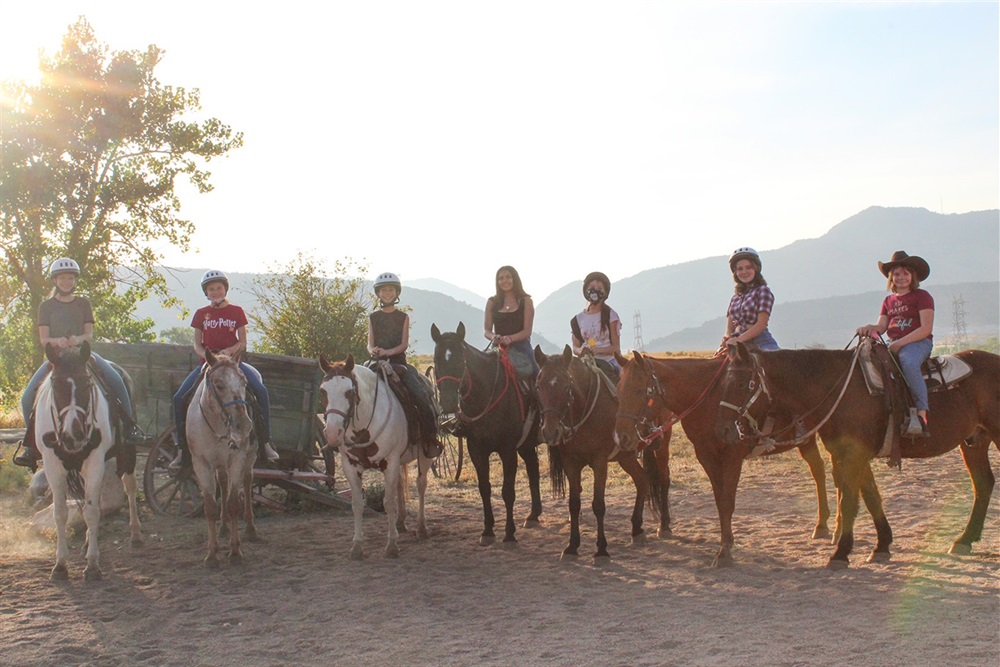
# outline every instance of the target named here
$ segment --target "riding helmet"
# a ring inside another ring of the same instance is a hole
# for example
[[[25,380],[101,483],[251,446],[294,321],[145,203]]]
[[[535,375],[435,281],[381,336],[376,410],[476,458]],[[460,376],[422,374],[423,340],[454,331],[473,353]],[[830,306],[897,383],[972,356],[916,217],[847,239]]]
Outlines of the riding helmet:
[[[202,276],[201,285],[204,293],[207,295],[207,285],[212,282],[222,282],[228,292],[230,286],[228,278],[225,273],[219,270],[214,270],[209,270]]]
[[[760,272],[762,267],[762,263],[758,252],[754,249],[750,247],[740,247],[733,251],[729,259],[729,264],[731,272],[735,273],[735,264],[741,259],[749,259],[754,263],[758,272]]]
[[[611,281],[603,272],[590,272],[583,282],[582,289],[584,297],[588,298],[587,287],[592,281],[597,280],[603,284],[604,288],[603,300],[609,296],[611,288]]]
[[[397,299],[401,292],[402,288],[400,279],[395,273],[389,272],[385,272],[378,275],[374,282],[373,291],[377,294],[380,287],[387,286],[395,287],[397,294]]]
[[[65,273],[70,273],[79,276],[81,272],[79,264],[74,259],[63,257],[54,261],[50,268],[49,275],[52,280],[58,275]]]

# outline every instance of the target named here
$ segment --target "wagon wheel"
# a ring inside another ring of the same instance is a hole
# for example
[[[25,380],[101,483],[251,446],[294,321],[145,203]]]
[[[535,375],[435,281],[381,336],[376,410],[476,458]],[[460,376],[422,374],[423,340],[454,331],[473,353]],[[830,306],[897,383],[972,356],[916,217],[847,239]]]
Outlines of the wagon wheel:
[[[454,481],[459,481],[462,471],[464,455],[463,437],[453,434],[449,426],[456,420],[450,416],[439,416],[439,433],[446,434],[441,438],[444,445],[441,455],[435,459],[431,466],[431,470],[436,477],[449,477],[454,470]],[[439,392],[433,365],[426,367],[424,374],[432,384],[435,404],[439,405]]]
[[[323,426],[317,415],[315,438],[310,442],[308,451],[278,449],[282,458],[264,468],[255,465],[254,490],[254,499],[257,503],[279,510],[289,510],[304,501],[328,506],[343,507],[348,503],[336,495],[331,481],[335,474],[336,466],[335,452],[325,449],[325,439],[322,433]]]
[[[203,511],[203,504],[199,487],[190,469],[174,472],[169,469],[169,463],[176,457],[177,449],[173,442],[173,425],[159,435],[152,445],[145,464],[143,481],[144,497],[156,514],[167,514],[180,517],[190,517],[200,515]]]

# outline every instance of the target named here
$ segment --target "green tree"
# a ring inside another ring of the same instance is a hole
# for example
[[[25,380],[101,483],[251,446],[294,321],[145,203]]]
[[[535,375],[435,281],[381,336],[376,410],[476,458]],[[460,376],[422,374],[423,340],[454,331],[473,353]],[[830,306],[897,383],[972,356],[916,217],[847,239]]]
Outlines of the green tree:
[[[194,339],[194,328],[187,326],[177,326],[161,331],[159,336],[160,340],[166,343],[173,344],[193,345]]]
[[[350,353],[360,360],[367,359],[367,317],[372,301],[365,290],[363,279],[347,277],[362,274],[364,269],[350,260],[335,261],[333,271],[326,271],[318,261],[301,253],[286,266],[273,269],[273,273],[256,279],[251,289],[258,302],[250,314],[259,338],[257,351],[303,357],[315,357],[322,353],[332,360],[343,359]]]
[[[187,251],[194,225],[180,216],[181,202],[174,185],[184,178],[203,193],[212,190],[205,164],[242,145],[243,137],[216,119],[192,120],[200,109],[199,91],[163,85],[153,72],[165,53],[152,44],[144,50],[110,52],[108,46],[98,42],[89,23],[82,17],[67,30],[58,53],[40,58],[41,83],[3,82],[0,147],[0,270],[15,286],[0,317],[0,342],[17,341],[16,353],[31,349],[35,359],[20,360],[22,368],[29,368],[42,357],[37,345],[19,340],[25,331],[37,339],[32,323],[39,304],[49,293],[48,265],[57,257],[70,256],[81,264],[80,291],[90,297],[95,309],[95,338],[110,341],[153,340],[152,320],[136,320],[132,315],[137,302],[154,294],[172,306],[164,278],[155,270],[163,256],[155,249],[166,243]]]

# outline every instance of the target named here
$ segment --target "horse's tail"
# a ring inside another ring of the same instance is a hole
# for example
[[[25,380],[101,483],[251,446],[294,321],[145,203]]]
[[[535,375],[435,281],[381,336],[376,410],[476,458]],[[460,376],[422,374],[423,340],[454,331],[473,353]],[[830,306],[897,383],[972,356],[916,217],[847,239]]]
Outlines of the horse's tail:
[[[655,518],[659,519],[661,503],[663,502],[663,496],[665,489],[664,481],[660,473],[655,454],[648,447],[642,451],[642,464],[649,486],[649,492],[646,499],[647,505],[653,514]]]
[[[552,494],[560,498],[565,497],[565,475],[560,448],[557,446],[548,445],[549,467],[549,475]]]
[[[403,501],[406,502],[410,500],[409,489],[410,488],[409,481],[409,471],[410,467],[407,463],[400,465],[400,478],[402,482],[401,486],[402,486]]]
[[[68,498],[71,500],[85,500],[85,492],[82,475],[80,470],[72,469],[67,471],[67,484]]]

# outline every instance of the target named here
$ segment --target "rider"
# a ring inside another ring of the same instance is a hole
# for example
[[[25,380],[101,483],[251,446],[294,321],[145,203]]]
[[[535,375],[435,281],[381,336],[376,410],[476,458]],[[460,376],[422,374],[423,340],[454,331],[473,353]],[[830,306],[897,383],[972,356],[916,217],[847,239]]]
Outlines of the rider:
[[[92,341],[94,320],[91,304],[87,298],[75,294],[76,285],[81,272],[79,264],[73,259],[64,257],[54,261],[48,273],[54,285],[50,298],[40,304],[37,323],[40,342],[43,348],[49,345],[59,348],[75,347],[86,341]],[[103,383],[111,392],[113,401],[117,402],[119,417],[124,430],[126,443],[133,445],[144,442],[144,436],[135,421],[133,407],[122,377],[107,361],[92,351],[91,355]],[[23,451],[12,460],[16,464],[34,469],[41,456],[34,440],[34,403],[38,388],[49,372],[50,364],[46,360],[31,378],[21,399],[22,413],[25,417],[26,433],[22,443]]]
[[[409,315],[396,308],[402,288],[401,281],[395,273],[387,272],[377,275],[373,288],[379,302],[379,308],[370,314],[367,349],[373,359],[384,359],[395,367],[418,413],[423,450],[426,455],[432,458],[438,456],[443,448],[438,438],[437,412],[433,398],[415,368],[406,362],[406,351],[409,345]]]
[[[909,255],[903,250],[894,252],[889,262],[878,262],[879,269],[888,279],[887,289],[893,293],[884,298],[877,323],[864,325],[856,329],[859,336],[876,336],[885,333],[890,340],[889,351],[896,354],[914,403],[910,418],[903,435],[908,437],[929,436],[928,425],[928,399],[927,388],[920,368],[930,355],[933,345],[934,298],[919,286],[929,275],[930,269],[928,264],[922,257]]]
[[[204,359],[206,349],[234,358],[247,349],[246,325],[248,321],[242,308],[228,301],[229,281],[225,273],[218,270],[209,270],[202,276],[201,287],[210,304],[195,311],[191,326],[195,329],[193,346],[203,363],[194,369],[183,382],[173,398],[174,417],[175,423],[174,438],[178,451],[169,467],[174,470],[190,467],[191,462],[185,427],[189,397],[205,370]],[[247,379],[247,385],[255,396],[262,418],[262,432],[258,433],[259,445],[265,458],[270,461],[278,460],[279,454],[270,446],[270,406],[269,395],[259,372],[249,364],[241,361],[238,366]]]
[[[757,251],[749,247],[742,247],[735,250],[729,258],[729,265],[735,285],[735,295],[731,298],[727,311],[727,326],[718,354],[725,354],[726,346],[744,343],[763,351],[778,350],[779,346],[767,328],[774,303],[774,296],[761,273],[761,260]]]
[[[614,356],[620,353],[620,334],[622,325],[619,315],[605,303],[611,288],[611,282],[605,274],[600,272],[590,272],[583,282],[583,293],[588,305],[570,321],[574,353],[580,357],[586,352],[592,353],[599,367],[617,383],[622,368]]]
[[[498,347],[504,347],[515,362],[515,367],[530,368],[530,378],[532,386],[539,371],[534,355],[530,339],[533,324],[534,308],[531,296],[525,292],[518,273],[512,266],[502,266],[497,271],[495,281],[496,294],[488,299],[485,310],[484,327],[484,336]]]

